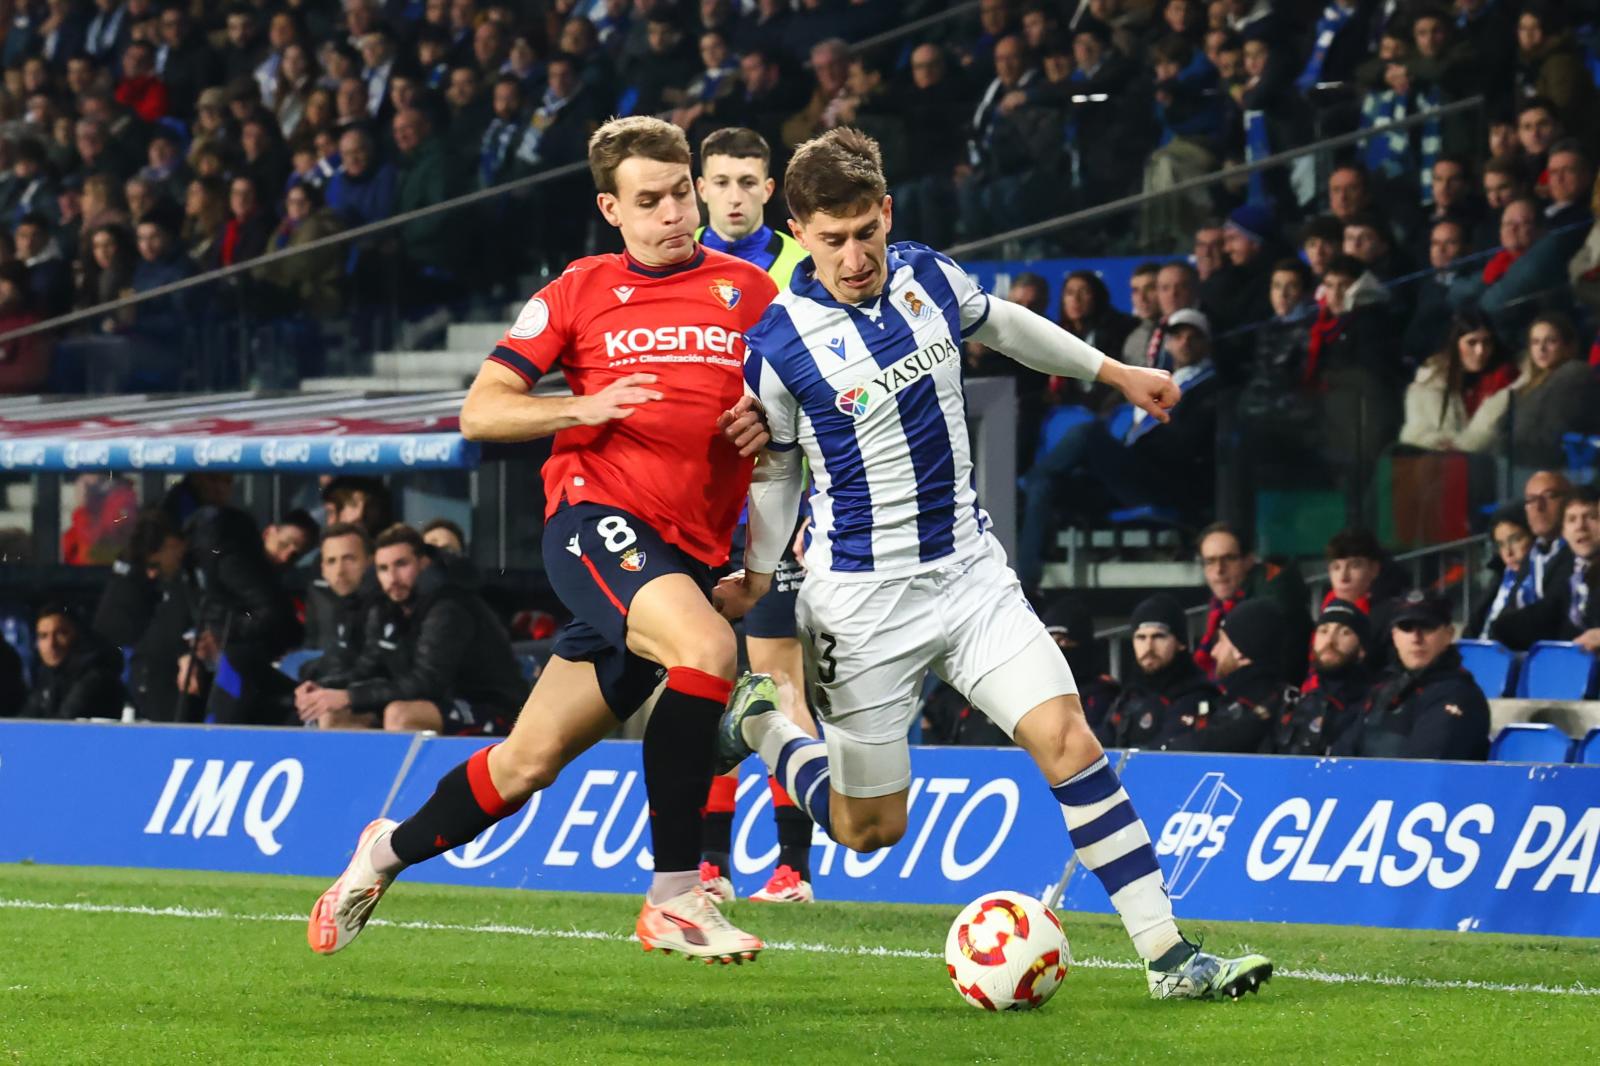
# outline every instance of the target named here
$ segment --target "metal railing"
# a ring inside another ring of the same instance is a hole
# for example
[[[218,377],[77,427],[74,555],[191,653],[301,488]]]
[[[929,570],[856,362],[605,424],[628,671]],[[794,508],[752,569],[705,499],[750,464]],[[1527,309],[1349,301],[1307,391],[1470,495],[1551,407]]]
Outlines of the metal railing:
[[[348,229],[293,247],[287,247],[177,281],[0,333],[0,344],[34,335],[58,331],[77,324],[105,319],[127,308],[251,272],[283,260],[343,246],[397,230],[423,219],[528,190],[588,171],[588,162],[574,162],[432,204],[394,216]],[[849,45],[853,52],[866,51],[916,34],[936,25],[977,12],[979,0],[969,0]]]
[[[1484,103],[1483,96],[1474,96],[1392,122],[1379,123],[1367,128],[1336,136],[1250,162],[1238,164],[1176,183],[1158,191],[1141,191],[1122,198],[976,240],[958,244],[946,250],[953,259],[1045,235],[1080,224],[1110,217],[1164,197],[1175,197],[1285,166],[1305,157],[1332,151],[1392,132],[1407,129],[1481,109]]]
[[[1441,580],[1449,575],[1449,570],[1430,578],[1425,577],[1429,563],[1442,562],[1441,557],[1457,551],[1463,556],[1459,586],[1462,625],[1471,618],[1477,604],[1477,578],[1494,546],[1489,534],[1480,534],[1452,541],[1428,546],[1396,555],[1384,564],[1407,568],[1411,575],[1410,587],[1431,588],[1438,593]],[[1107,642],[1108,666],[1114,677],[1121,674],[1123,644],[1133,635],[1132,623],[1123,623],[1094,632],[1094,640]],[[1324,568],[1307,574],[1302,571],[1302,580],[1310,592],[1308,607],[1313,619],[1319,611],[1323,596],[1320,591],[1330,580]],[[1209,601],[1184,610],[1191,648],[1197,634],[1197,622],[1206,616],[1210,607]]]

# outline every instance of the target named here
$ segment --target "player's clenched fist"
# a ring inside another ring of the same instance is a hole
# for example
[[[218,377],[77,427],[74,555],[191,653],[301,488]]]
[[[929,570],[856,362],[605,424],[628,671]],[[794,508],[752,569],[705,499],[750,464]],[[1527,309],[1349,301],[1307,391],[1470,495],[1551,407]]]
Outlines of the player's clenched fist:
[[[726,439],[738,448],[740,456],[749,457],[755,455],[770,441],[770,433],[765,418],[765,412],[757,398],[747,395],[740,398],[733,407],[719,416],[717,425]]]
[[[1099,375],[1100,380],[1113,386],[1130,402],[1163,423],[1169,421],[1168,411],[1180,400],[1180,389],[1167,370],[1132,366],[1107,358],[1102,365]]]
[[[665,398],[662,392],[644,387],[657,381],[656,375],[648,373],[634,373],[618,379],[596,393],[575,398],[572,411],[581,425],[591,426],[629,417],[636,406]]]

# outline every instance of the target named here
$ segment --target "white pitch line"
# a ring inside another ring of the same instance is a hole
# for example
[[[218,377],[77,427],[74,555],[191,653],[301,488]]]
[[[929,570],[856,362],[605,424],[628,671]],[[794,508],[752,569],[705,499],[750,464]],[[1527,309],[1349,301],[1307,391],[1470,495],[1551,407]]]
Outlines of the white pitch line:
[[[1276,968],[1273,976],[1324,984],[1373,986],[1450,991],[1475,991],[1562,996],[1600,997],[1600,986],[1506,983],[1469,980],[1444,980],[1384,974],[1345,973],[1312,969]],[[304,924],[307,916],[291,914],[237,914],[212,908],[198,909],[179,906],[158,907],[0,898],[0,909],[68,912],[190,919]],[[596,930],[554,929],[498,923],[446,923],[423,920],[392,920],[376,918],[369,921],[368,926],[421,931],[436,931],[619,943],[634,943],[634,936]],[[941,960],[943,955],[931,951],[868,945],[838,945],[809,942],[767,941],[767,949],[844,956]],[[1142,963],[1091,956],[1073,959],[1074,966],[1090,970],[1140,970]]]

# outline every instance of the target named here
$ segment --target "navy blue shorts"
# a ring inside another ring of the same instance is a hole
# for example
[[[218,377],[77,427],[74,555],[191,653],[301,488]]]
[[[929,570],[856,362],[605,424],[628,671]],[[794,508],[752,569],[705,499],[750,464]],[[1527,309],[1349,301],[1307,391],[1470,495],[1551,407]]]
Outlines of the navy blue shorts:
[[[607,704],[619,719],[626,719],[643,703],[667,674],[664,667],[631,653],[626,646],[627,611],[635,595],[649,582],[666,574],[681,573],[693,579],[709,597],[712,579],[710,567],[661,539],[654,529],[630,513],[603,503],[563,504],[545,525],[542,544],[545,566],[554,591],[574,617],[559,633],[552,653],[567,660],[593,663]]]
[[[799,591],[805,577],[805,570],[792,553],[792,548],[786,549],[773,576],[773,582],[769,592],[748,611],[742,620],[744,635],[758,639],[792,639],[796,637],[795,612]],[[743,559],[748,527],[742,523],[736,528],[733,540],[732,560],[737,564]]]

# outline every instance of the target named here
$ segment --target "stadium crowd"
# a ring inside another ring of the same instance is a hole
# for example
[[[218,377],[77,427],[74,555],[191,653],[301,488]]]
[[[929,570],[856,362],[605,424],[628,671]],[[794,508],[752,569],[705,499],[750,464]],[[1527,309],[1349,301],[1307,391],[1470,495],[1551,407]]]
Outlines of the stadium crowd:
[[[1015,276],[1007,293],[1124,361],[1171,368],[1183,392],[1169,425],[1112,410],[1102,392],[1037,376],[973,347],[968,373],[1018,376],[1025,467],[1018,572],[1036,594],[1051,531],[1125,505],[1158,505],[1194,529],[1217,511],[1220,467],[1248,487],[1321,478],[1360,498],[1379,456],[1483,455],[1528,476],[1527,504],[1495,517],[1504,570],[1491,608],[1466,628],[1516,647],[1560,635],[1600,650],[1586,595],[1593,501],[1564,478],[1563,433],[1598,431],[1592,363],[1600,286],[1593,55],[1598,4],[1582,0],[1330,0],[1323,6],[1251,0],[981,0],[976,13],[875,48],[850,45],[942,5],[907,0],[484,2],[160,4],[151,0],[21,3],[0,47],[0,331],[581,160],[587,134],[608,113],[667,113],[697,140],[725,124],[760,130],[778,154],[831,126],[855,124],[882,142],[901,236],[946,247],[1142,189],[1155,194],[1220,167],[1481,95],[1482,107],[1366,138],[1322,168],[1295,166],[1146,201],[1136,221],[1080,227],[1021,245],[1030,254],[1137,254],[1125,314],[1095,271]],[[206,705],[226,721],[278,715],[330,725],[501,729],[525,687],[504,625],[483,611],[456,531],[393,526],[379,485],[332,481],[324,523],[293,513],[259,531],[208,475],[192,475],[140,521],[93,626],[59,613],[38,618],[40,708],[71,715],[75,677],[105,685],[116,646],[131,648],[128,698],[143,717],[183,717]],[[1086,685],[1086,700],[1108,742],[1370,752],[1445,750],[1480,758],[1477,701],[1468,700],[1438,604],[1341,580],[1314,617],[1290,567],[1255,560],[1246,535],[1215,527],[1197,540],[1212,599],[1202,638],[1192,642],[1173,601],[1142,603],[1127,676]],[[510,287],[603,244],[582,174],[475,206],[469,225],[435,214],[368,243],[279,260],[234,279],[235,303],[264,315],[347,316],[395,283],[418,308]],[[201,310],[178,295],[135,304],[59,344],[28,338],[0,348],[0,391],[161,388],[180,382],[183,332]],[[1352,533],[1330,546],[1330,567],[1385,574],[1371,534]],[[316,545],[323,581],[297,609],[278,576]],[[207,596],[175,596],[187,559],[208,559]],[[1058,604],[1067,654],[1086,649],[1081,611]],[[929,736],[960,737],[962,710],[933,703]],[[289,677],[271,665],[302,642],[324,654]],[[1445,726],[1407,749],[1418,719]],[[1153,711],[1184,693],[1195,713]]]
[[[190,474],[146,512],[87,623],[57,603],[40,608],[33,624],[36,659],[30,688],[16,652],[0,641],[0,705],[25,718],[101,717],[125,705],[140,719],[501,735],[513,722],[549,642],[513,645],[512,627],[483,600],[462,530],[445,519],[417,528],[393,521],[388,493],[380,481],[355,477],[332,478],[322,487],[323,522],[298,509],[262,529],[232,502],[229,474]],[[1069,593],[1046,604],[1045,621],[1078,679],[1086,715],[1107,746],[1227,752],[1477,759],[1487,754],[1490,719],[1488,700],[1452,645],[1459,634],[1446,603],[1426,591],[1406,591],[1376,538],[1364,529],[1340,532],[1326,546],[1328,586],[1316,607],[1296,567],[1255,557],[1248,536],[1221,522],[1201,532],[1198,547],[1209,598],[1203,623],[1194,628],[1177,596],[1162,592],[1141,602],[1130,616],[1131,655],[1117,678],[1107,674],[1088,608]],[[1494,638],[1521,650],[1540,640],[1573,640],[1589,651],[1600,649],[1600,596],[1590,598],[1590,561],[1600,550],[1600,493],[1543,470],[1527,484],[1524,504],[1496,515],[1492,533],[1506,576],[1460,636]],[[924,705],[923,740],[936,744],[1004,744],[1003,733],[941,685]],[[297,597],[287,576],[313,549],[318,577]],[[519,617],[518,637],[548,636],[554,619],[534,631]]]
[[[1163,324],[1179,302],[1204,309],[1220,380],[1249,391],[1268,439],[1291,435],[1307,391],[1380,391],[1345,450],[1365,451],[1399,434],[1406,380],[1445,348],[1454,313],[1481,313],[1500,341],[1464,392],[1441,357],[1416,395],[1417,437],[1488,445],[1498,404],[1471,425],[1506,359],[1521,350],[1544,291],[1589,274],[1600,244],[1586,245],[1593,170],[1592,0],[1333,0],[1324,7],[1257,0],[982,0],[975,12],[869,48],[850,44],[945,7],[925,0],[428,0],[291,0],[215,5],[133,0],[21,2],[0,46],[0,330],[95,304],[581,160],[587,135],[609,113],[667,113],[697,141],[720,125],[751,126],[776,148],[776,175],[793,145],[834,125],[855,124],[881,140],[903,234],[943,248],[1143,188],[1154,193],[1224,165],[1482,94],[1483,111],[1367,139],[1316,189],[1310,167],[1274,169],[1246,188],[1195,189],[1148,203],[1138,224],[1078,228],[1031,251],[1179,253],[1194,236],[1192,272],[1166,302],[1135,303],[1136,321],[1114,312],[1104,290],[1062,298],[1057,314],[1113,351],[1165,360]],[[174,354],[196,314],[239,313],[326,321],[388,298],[413,311],[512,290],[526,273],[554,269],[610,238],[589,213],[582,174],[467,211],[419,219],[371,241],[275,261],[230,283],[227,299],[154,298],[92,324],[72,341],[16,340],[0,359],[0,391],[167,388],[183,379]]]

